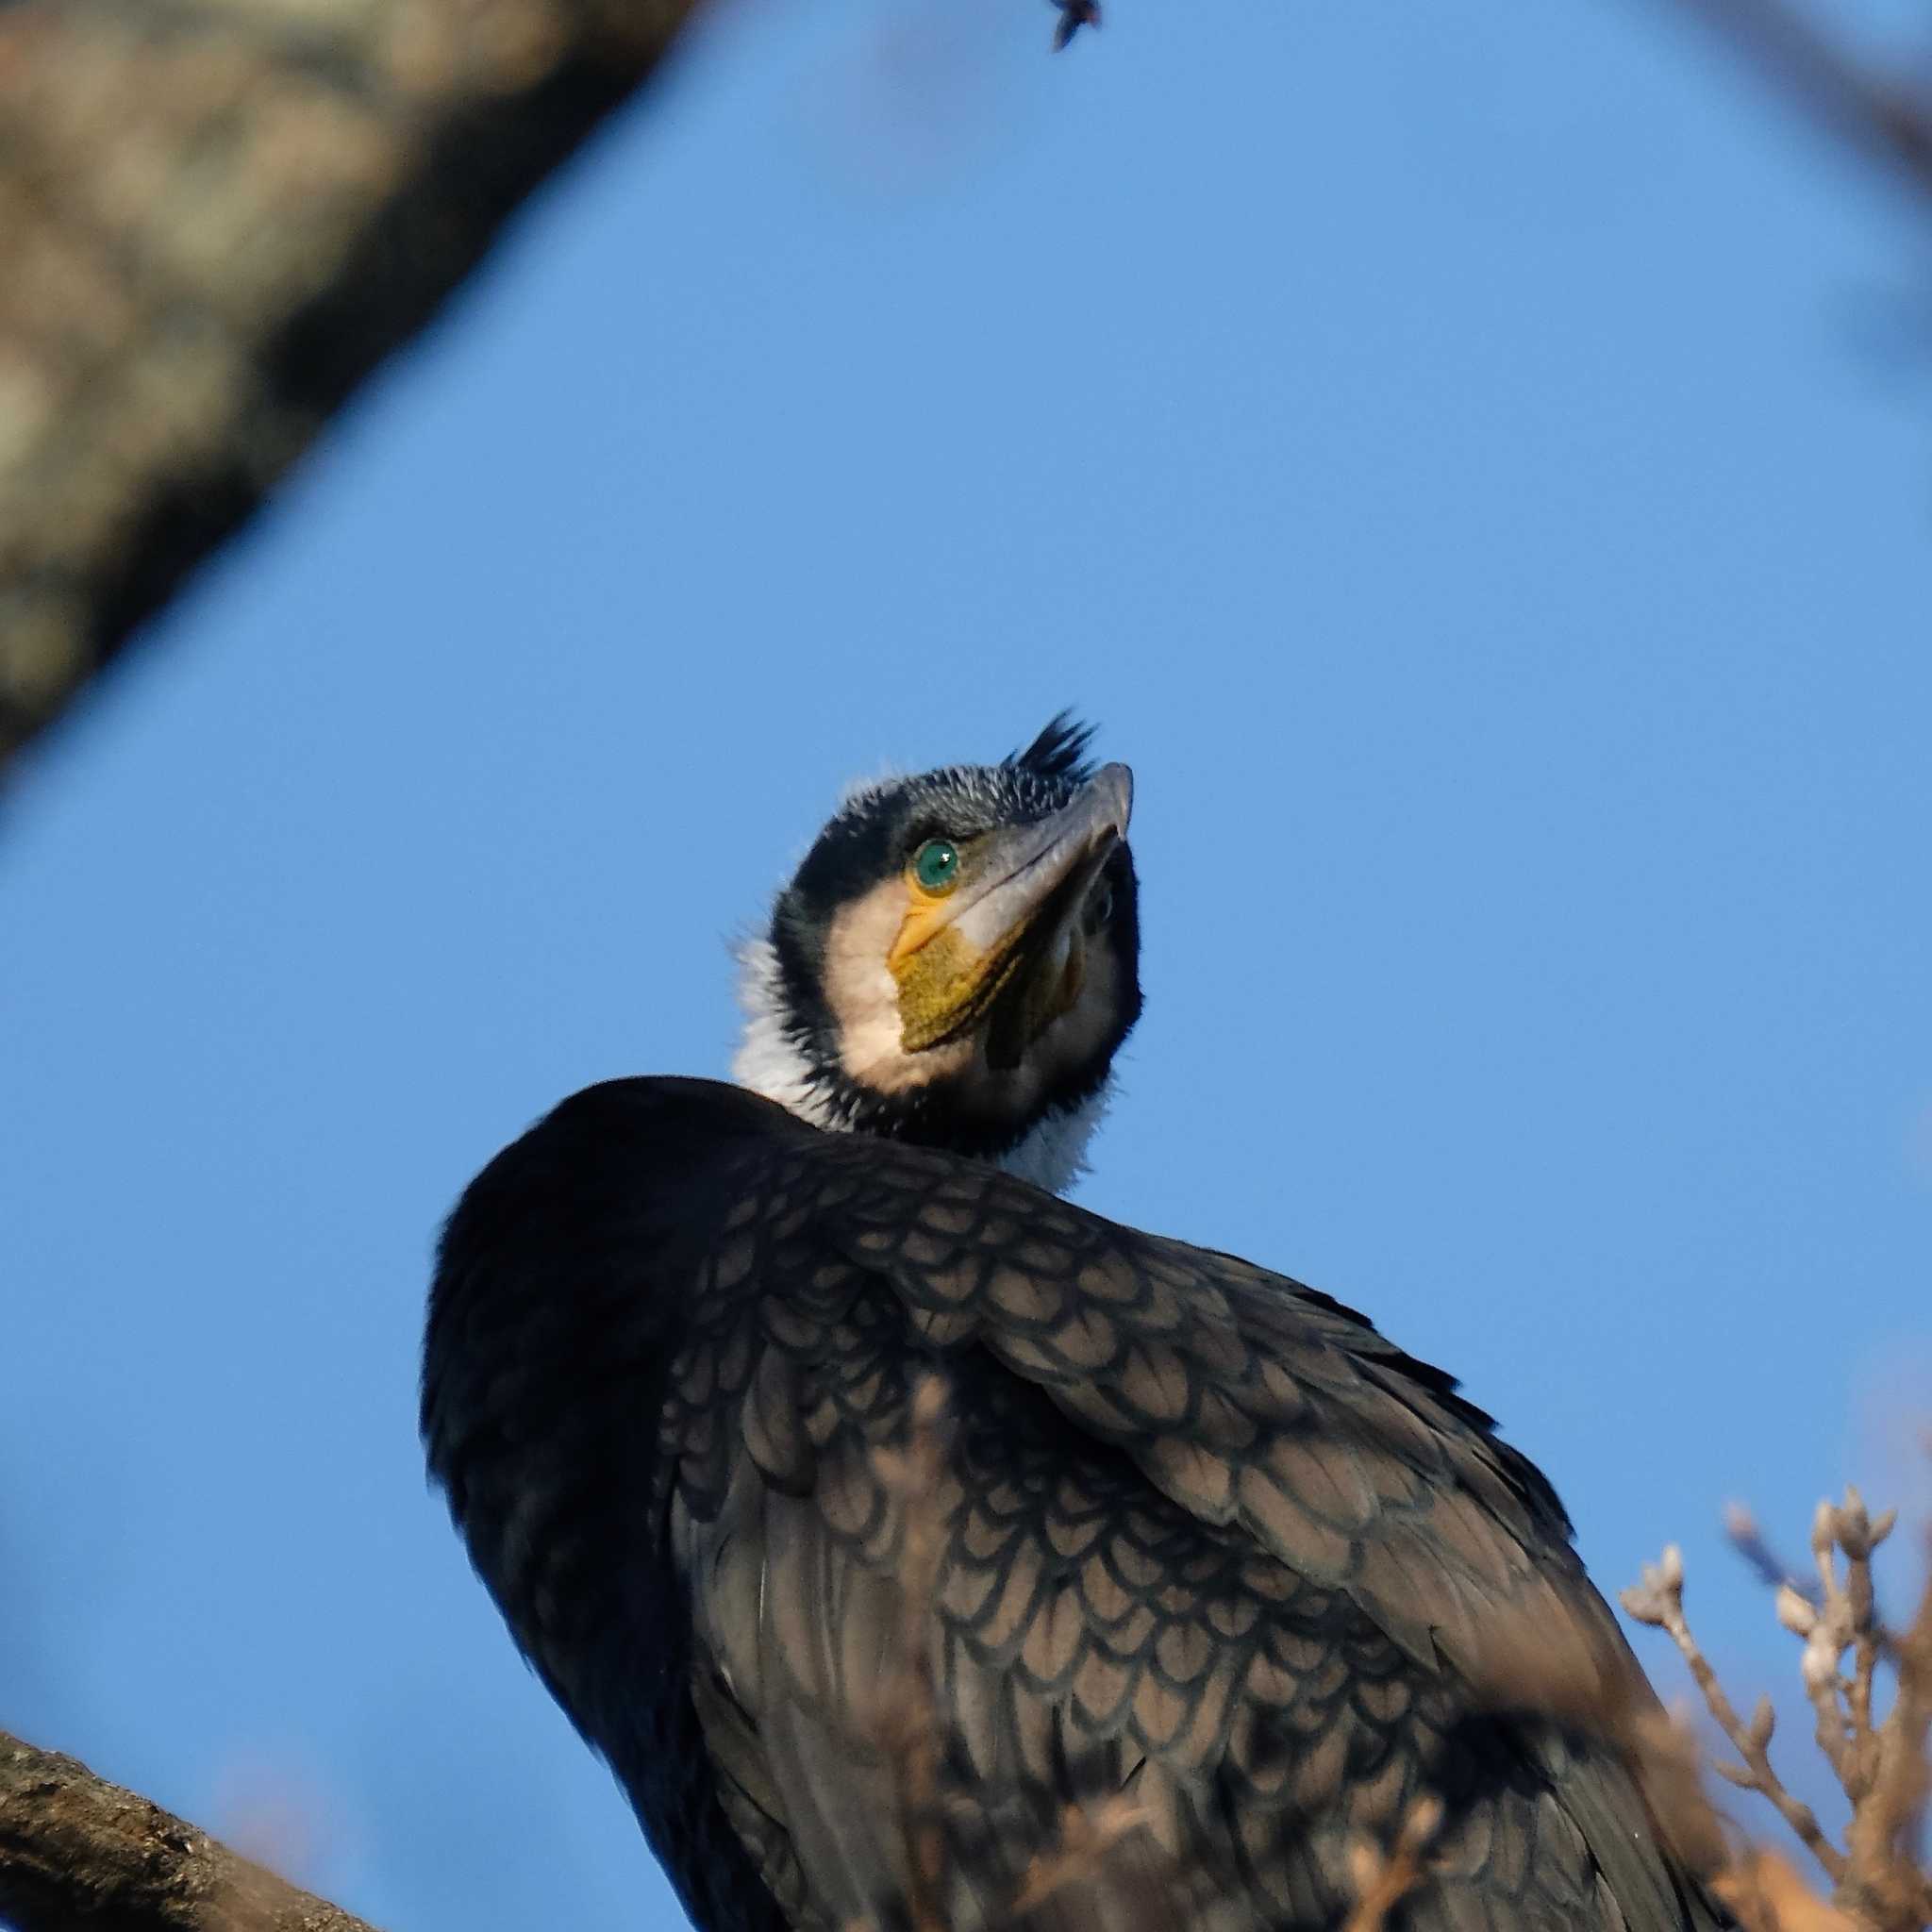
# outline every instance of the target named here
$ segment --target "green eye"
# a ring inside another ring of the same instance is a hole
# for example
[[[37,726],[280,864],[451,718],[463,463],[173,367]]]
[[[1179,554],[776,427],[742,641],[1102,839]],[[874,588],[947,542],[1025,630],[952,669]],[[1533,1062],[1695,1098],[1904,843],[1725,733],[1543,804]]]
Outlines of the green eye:
[[[943,891],[955,882],[959,865],[959,855],[956,846],[942,838],[926,841],[919,849],[913,858],[912,870],[915,880],[921,888],[930,892]]]

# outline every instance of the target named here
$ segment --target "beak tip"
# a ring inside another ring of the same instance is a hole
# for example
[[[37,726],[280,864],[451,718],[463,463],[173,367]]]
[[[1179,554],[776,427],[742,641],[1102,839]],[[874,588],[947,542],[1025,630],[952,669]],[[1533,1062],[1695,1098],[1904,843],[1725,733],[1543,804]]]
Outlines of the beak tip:
[[[1113,807],[1120,834],[1125,834],[1131,816],[1134,786],[1131,768],[1122,762],[1108,762],[1089,781],[1096,794]]]

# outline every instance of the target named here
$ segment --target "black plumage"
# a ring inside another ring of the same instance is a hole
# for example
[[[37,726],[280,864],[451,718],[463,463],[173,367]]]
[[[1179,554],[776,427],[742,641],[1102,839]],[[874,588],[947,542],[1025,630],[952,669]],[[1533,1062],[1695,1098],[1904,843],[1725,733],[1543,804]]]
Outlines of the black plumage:
[[[518,1642],[587,1739],[608,1757],[698,1925],[715,1932],[906,1920],[908,1798],[885,1706],[905,1687],[907,1500],[882,1454],[905,1442],[913,1389],[937,1370],[951,1418],[926,1510],[941,1541],[927,1638],[943,1741],[941,1910],[954,1931],[1008,1923],[1028,1865],[1057,1842],[1063,1804],[1126,1791],[1141,1822],[1026,1920],[1052,1926],[1336,1927],[1347,1912],[1351,1841],[1386,1837],[1425,1791],[1446,1807],[1432,1874],[1403,1908],[1407,1927],[1680,1928],[1724,1923],[1662,1843],[1630,1770],[1612,1745],[1489,1707],[1475,1690],[1500,1634],[1532,1632],[1610,1676],[1635,1666],[1571,1551],[1568,1521],[1548,1484],[1440,1374],[1403,1354],[1341,1304],[1240,1260],[1141,1233],[1084,1211],[973,1156],[888,1134],[828,1131],[758,1096],[708,1081],[616,1080],[575,1095],[484,1169],[446,1227],[428,1315],[423,1419],[431,1467]],[[1052,918],[1134,917],[1102,875],[1125,858],[1117,833],[1083,831],[1082,898]],[[1078,744],[1018,822],[1084,810]],[[856,893],[906,860],[899,833],[828,876]],[[1108,1006],[1139,1008],[1138,989],[1106,982]],[[1027,1038],[1033,1051],[1078,1009],[1074,1004]]]

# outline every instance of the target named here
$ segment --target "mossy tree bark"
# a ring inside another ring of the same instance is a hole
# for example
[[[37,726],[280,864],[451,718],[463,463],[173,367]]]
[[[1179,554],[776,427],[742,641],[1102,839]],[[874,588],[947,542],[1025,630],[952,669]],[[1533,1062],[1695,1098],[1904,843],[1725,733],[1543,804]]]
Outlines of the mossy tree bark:
[[[0,1732],[0,1920],[21,1932],[375,1932],[375,1928],[323,1900],[294,1888],[142,1797],[99,1779],[72,1757],[47,1753]]]
[[[507,216],[656,65],[696,0],[13,0],[0,8],[0,763],[70,701],[208,551],[243,521],[356,385],[422,325],[479,258]]]

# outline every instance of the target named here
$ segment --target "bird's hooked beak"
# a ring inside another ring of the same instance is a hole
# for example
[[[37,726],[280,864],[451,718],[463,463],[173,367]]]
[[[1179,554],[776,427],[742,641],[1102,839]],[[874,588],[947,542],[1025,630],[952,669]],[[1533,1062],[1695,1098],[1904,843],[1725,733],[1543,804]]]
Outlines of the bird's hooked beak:
[[[1084,910],[1106,860],[1125,834],[1131,811],[1133,775],[1124,764],[1109,763],[1093,775],[1062,809],[1039,822],[997,829],[962,847],[961,879],[941,897],[908,884],[911,902],[886,960],[898,985],[903,1047],[911,1053],[942,1044],[987,1022],[989,1063],[997,1069],[1016,1066],[1026,1045],[1077,999],[1085,970]]]

